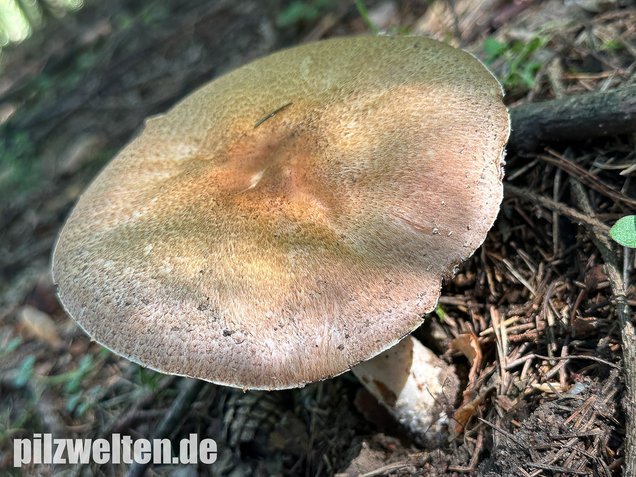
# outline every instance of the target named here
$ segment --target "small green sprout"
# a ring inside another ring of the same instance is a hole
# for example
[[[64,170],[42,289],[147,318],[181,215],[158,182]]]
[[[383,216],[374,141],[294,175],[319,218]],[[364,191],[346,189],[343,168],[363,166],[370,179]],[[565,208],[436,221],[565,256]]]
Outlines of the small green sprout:
[[[636,215],[631,215],[620,218],[610,229],[609,234],[612,239],[624,247],[632,248],[636,248]]]
[[[367,28],[371,34],[376,35],[379,33],[379,29],[373,22],[369,16],[366,6],[362,0],[355,0],[355,4],[359,14],[362,20]]]
[[[438,317],[440,321],[440,322],[444,322],[445,318],[445,312],[444,310],[439,303],[438,303],[435,308],[435,312]]]
[[[315,21],[328,9],[332,6],[332,0],[322,0],[300,1],[298,0],[291,3],[278,14],[276,18],[276,25],[282,28],[291,26],[298,23]]]
[[[497,60],[503,63],[501,80],[507,90],[511,90],[519,88],[532,88],[535,83],[535,78],[542,64],[539,53],[548,41],[548,38],[543,36],[536,36],[527,41],[514,40],[510,42],[503,42],[491,37],[487,37],[483,43],[483,50],[485,54],[487,63],[491,64]]]
[[[23,360],[18,369],[18,371],[14,381],[15,386],[18,388],[24,387],[28,383],[32,376],[34,371],[34,366],[36,359],[34,355],[27,355]]]

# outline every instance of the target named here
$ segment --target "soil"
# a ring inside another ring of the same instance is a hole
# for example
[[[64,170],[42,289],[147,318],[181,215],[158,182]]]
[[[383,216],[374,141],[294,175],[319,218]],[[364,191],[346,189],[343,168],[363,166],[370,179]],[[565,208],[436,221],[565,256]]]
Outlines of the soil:
[[[582,211],[606,227],[628,213],[636,196],[635,134],[553,145],[535,152],[512,153],[506,163],[506,193],[500,216],[483,246],[443,287],[438,316],[430,316],[415,335],[457,367],[462,379],[462,395],[448,401],[454,417],[449,441],[437,449],[422,449],[349,374],[300,389],[277,392],[247,392],[155,373],[131,363],[91,342],[58,304],[49,274],[51,249],[67,214],[92,177],[139,131],[146,117],[162,112],[198,86],[231,69],[277,49],[327,37],[368,33],[370,26],[353,1],[178,1],[88,0],[80,10],[51,18],[24,43],[3,48],[0,69],[0,475],[142,475],[122,465],[12,467],[12,440],[45,431],[61,437],[99,438],[115,433],[152,437],[180,399],[186,402],[165,436],[177,441],[193,432],[217,440],[220,458],[211,466],[153,466],[144,475],[302,476],[354,475],[509,476],[622,476],[626,409],[620,328],[614,304],[613,284],[588,227],[570,218],[569,210]],[[554,1],[456,0],[452,2],[364,1],[372,25],[391,34],[425,34],[467,49],[488,64],[505,85],[509,106],[634,84],[636,63],[636,8],[619,0]],[[632,261],[620,247],[610,249],[620,262],[629,305],[636,304]],[[582,182],[594,214],[585,211],[572,189]]]

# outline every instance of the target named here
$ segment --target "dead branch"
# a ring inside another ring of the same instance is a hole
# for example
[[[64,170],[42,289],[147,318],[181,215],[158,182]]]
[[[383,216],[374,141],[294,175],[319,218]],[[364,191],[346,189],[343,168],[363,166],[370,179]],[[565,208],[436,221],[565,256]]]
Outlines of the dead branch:
[[[605,234],[609,234],[609,227],[604,224],[594,217],[596,215],[582,213],[562,203],[556,202],[549,198],[535,193],[527,189],[517,187],[507,183],[505,183],[505,191],[506,195],[514,196],[526,201],[540,205],[567,217],[578,224],[584,224]]]
[[[582,94],[549,101],[520,105],[510,109],[512,132],[508,146],[511,151],[528,152],[537,151],[543,144],[559,142],[574,142],[599,137],[633,133],[636,132],[636,85],[633,85],[608,91]]]
[[[598,229],[593,227],[588,227],[592,240],[601,253],[605,264],[605,270],[612,289],[615,301],[615,307],[621,330],[621,335],[624,372],[626,387],[625,412],[626,416],[625,429],[625,460],[624,475],[636,475],[636,353],[636,330],[631,319],[631,314],[626,295],[626,285],[623,281],[619,261],[610,242],[607,234],[600,233]],[[588,198],[585,191],[579,182],[571,177],[570,184],[575,199],[582,210],[591,216],[594,214]]]

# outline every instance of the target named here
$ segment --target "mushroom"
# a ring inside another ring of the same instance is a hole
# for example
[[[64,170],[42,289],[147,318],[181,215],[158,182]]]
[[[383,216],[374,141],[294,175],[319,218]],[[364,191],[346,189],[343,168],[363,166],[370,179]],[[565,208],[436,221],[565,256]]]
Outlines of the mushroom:
[[[458,385],[451,368],[412,338],[404,340],[436,305],[442,281],[482,243],[498,212],[502,196],[502,160],[510,126],[499,82],[470,54],[432,40],[418,37],[358,37],[327,40],[284,50],[254,61],[201,87],[164,114],[147,120],[143,132],[119,153],[82,195],[60,234],[53,256],[53,273],[60,299],[68,312],[95,341],[127,358],[155,370],[246,389],[285,389],[336,376],[379,354],[376,358],[355,368],[356,375],[412,430],[418,431],[440,420],[439,403],[454,399],[446,384]]]

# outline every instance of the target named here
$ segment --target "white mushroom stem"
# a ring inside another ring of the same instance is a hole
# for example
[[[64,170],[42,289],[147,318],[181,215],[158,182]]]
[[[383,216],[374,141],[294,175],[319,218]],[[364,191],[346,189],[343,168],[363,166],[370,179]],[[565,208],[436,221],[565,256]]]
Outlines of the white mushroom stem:
[[[368,390],[395,416],[397,420],[416,436],[422,442],[428,444],[437,444],[446,440],[448,423],[451,417],[447,415],[447,409],[452,409],[459,387],[459,381],[453,368],[412,337],[408,336],[396,345],[372,359],[362,363],[352,369],[353,372]]]

